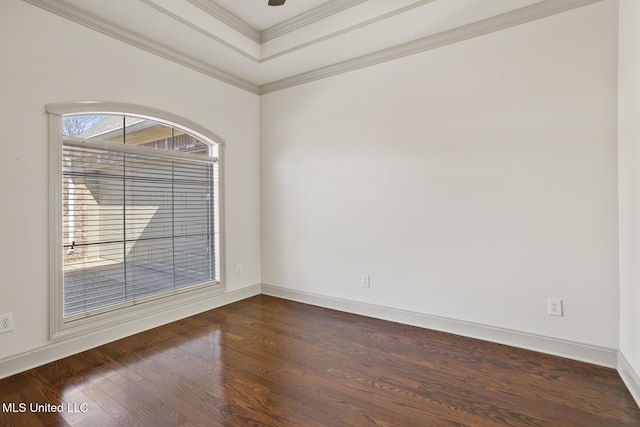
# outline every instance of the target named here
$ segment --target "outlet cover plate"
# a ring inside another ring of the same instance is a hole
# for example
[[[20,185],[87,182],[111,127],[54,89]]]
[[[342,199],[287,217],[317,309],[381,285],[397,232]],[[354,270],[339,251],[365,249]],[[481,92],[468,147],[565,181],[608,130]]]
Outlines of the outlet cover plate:
[[[548,299],[548,314],[552,316],[563,316],[563,311],[562,300],[560,299]]]
[[[14,330],[14,325],[13,314],[11,313],[7,313],[9,314],[4,314],[0,315],[0,333],[8,332]]]
[[[366,274],[365,274],[361,276],[361,286],[367,288],[371,287],[370,286],[370,275]]]

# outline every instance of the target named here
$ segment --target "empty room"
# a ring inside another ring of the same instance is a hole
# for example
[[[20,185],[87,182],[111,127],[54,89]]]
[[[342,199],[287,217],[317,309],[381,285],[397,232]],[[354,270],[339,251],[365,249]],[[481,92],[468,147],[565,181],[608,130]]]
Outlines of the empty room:
[[[0,5],[0,121],[5,134],[0,166],[0,242],[0,426],[250,426],[640,426],[640,0],[1,0]]]

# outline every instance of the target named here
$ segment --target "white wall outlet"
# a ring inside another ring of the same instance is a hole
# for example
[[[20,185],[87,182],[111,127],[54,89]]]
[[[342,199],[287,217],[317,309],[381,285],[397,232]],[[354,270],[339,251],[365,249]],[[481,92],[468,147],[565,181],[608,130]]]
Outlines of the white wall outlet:
[[[236,276],[242,276],[243,272],[243,268],[242,264],[237,264],[236,269]]]
[[[563,313],[562,300],[558,299],[548,299],[548,314],[554,316],[563,316]]]
[[[361,286],[364,287],[369,288],[370,286],[370,275],[362,275],[361,278]]]
[[[14,330],[14,325],[13,314],[9,313],[7,314],[0,315],[0,333],[8,332]]]

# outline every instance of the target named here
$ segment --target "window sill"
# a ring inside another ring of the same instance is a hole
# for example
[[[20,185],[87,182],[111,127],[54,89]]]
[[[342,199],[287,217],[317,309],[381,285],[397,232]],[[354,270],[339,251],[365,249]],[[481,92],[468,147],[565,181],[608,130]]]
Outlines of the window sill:
[[[207,299],[211,299],[219,296],[225,292],[224,286],[216,282],[210,283],[187,289],[179,290],[169,295],[165,294],[147,298],[123,307],[108,309],[103,312],[86,316],[78,316],[65,320],[61,319],[53,324],[50,333],[50,341],[58,341],[89,334],[120,325],[136,321],[165,312],[181,308],[193,304],[202,302]]]

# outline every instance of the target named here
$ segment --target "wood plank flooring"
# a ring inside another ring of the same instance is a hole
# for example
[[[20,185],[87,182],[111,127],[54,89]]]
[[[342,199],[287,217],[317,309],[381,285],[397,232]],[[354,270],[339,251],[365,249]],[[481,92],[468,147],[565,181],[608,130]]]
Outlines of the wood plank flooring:
[[[148,331],[2,380],[0,380],[1,426],[403,426],[640,426],[640,412],[615,370],[501,345],[325,309],[266,296],[258,296]],[[61,403],[63,412],[44,412]],[[16,412],[7,411],[13,402]],[[50,405],[31,409],[33,404]]]

